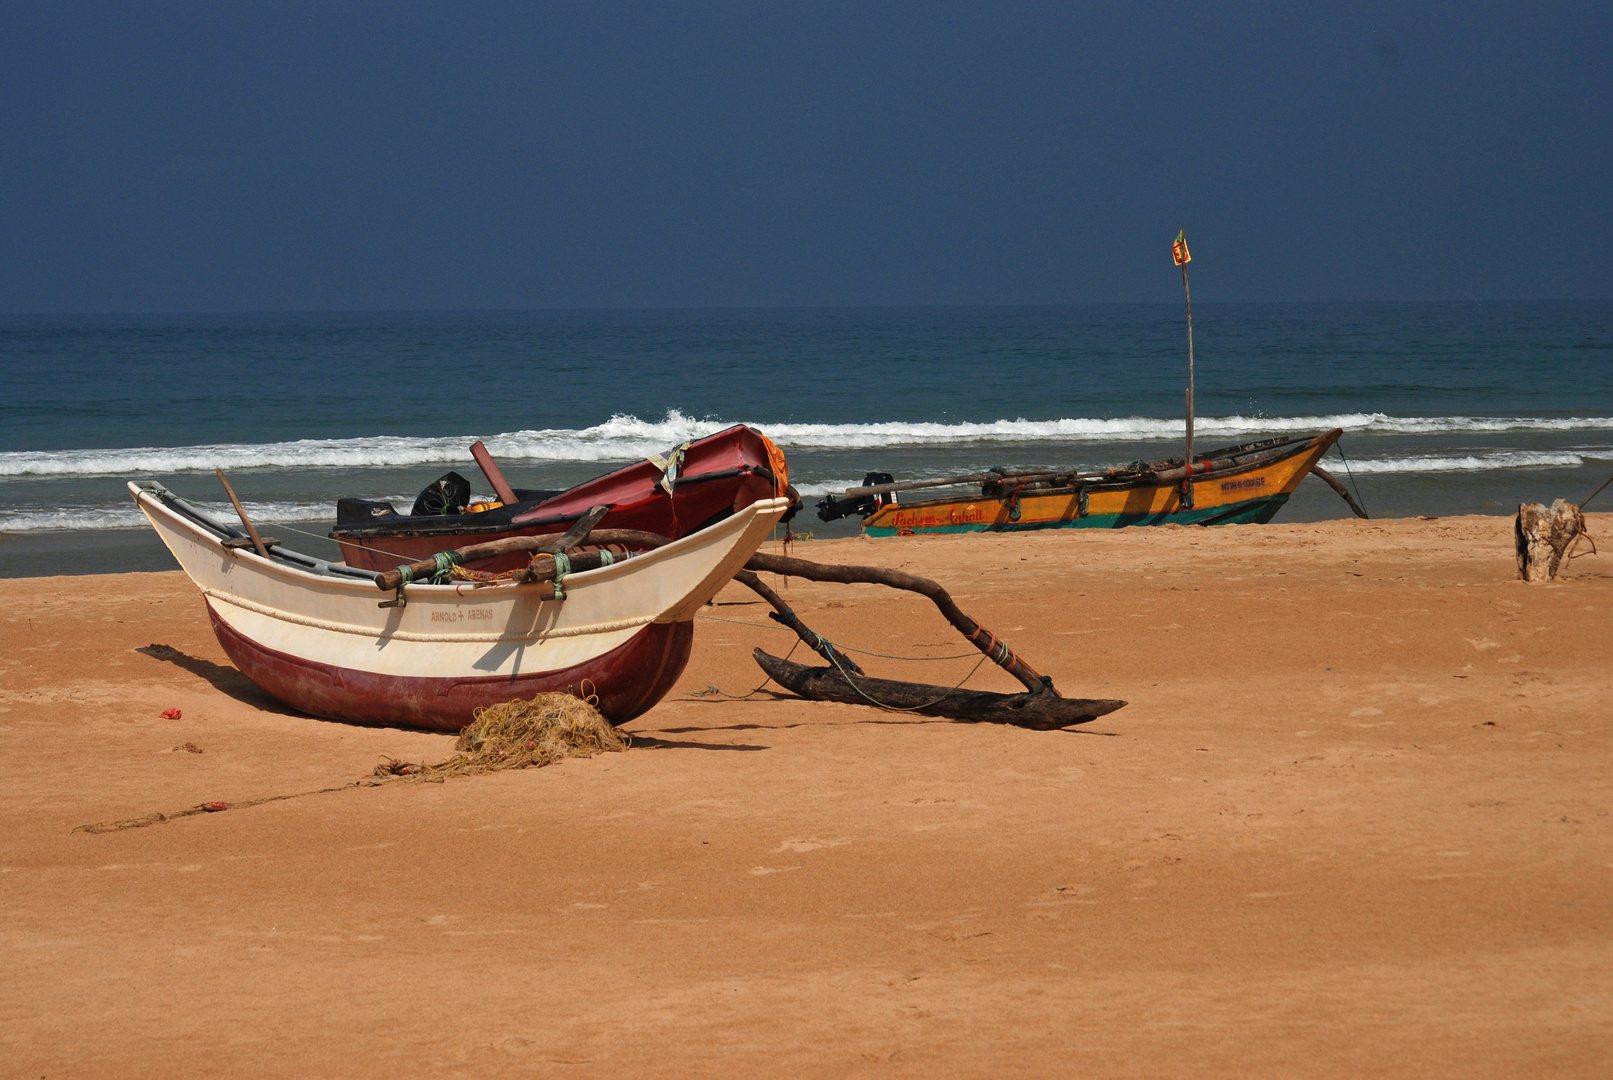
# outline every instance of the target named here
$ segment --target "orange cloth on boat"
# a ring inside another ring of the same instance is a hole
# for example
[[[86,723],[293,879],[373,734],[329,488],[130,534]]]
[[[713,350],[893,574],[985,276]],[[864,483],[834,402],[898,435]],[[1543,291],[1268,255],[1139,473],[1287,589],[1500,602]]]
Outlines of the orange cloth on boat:
[[[465,512],[470,513],[478,513],[502,507],[504,502],[496,500],[489,501],[472,502],[465,508]]]
[[[775,496],[782,495],[788,484],[788,465],[784,454],[772,440],[763,435],[761,438],[767,451],[771,470],[775,478]]]

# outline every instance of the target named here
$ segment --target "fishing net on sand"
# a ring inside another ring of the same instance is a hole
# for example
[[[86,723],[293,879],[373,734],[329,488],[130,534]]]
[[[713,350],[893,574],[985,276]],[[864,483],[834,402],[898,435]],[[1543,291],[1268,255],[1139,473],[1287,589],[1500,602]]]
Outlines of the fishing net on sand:
[[[614,728],[590,701],[563,693],[545,693],[528,700],[519,699],[475,710],[472,723],[463,730],[455,747],[460,753],[437,764],[413,763],[397,759],[386,759],[374,769],[377,776],[439,782],[447,778],[503,770],[545,766],[568,757],[587,757],[602,752],[624,751],[630,746],[630,737]]]

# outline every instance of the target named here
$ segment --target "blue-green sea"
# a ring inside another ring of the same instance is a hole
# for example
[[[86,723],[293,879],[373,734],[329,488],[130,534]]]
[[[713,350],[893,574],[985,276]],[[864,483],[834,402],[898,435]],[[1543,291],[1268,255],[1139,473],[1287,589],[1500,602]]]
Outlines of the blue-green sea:
[[[1179,453],[1187,357],[1185,311],[1169,304],[1014,308],[892,308],[0,317],[0,576],[171,568],[173,564],[132,506],[123,481],[151,477],[196,500],[223,504],[213,467],[223,467],[255,517],[293,531],[281,539],[317,551],[341,495],[410,501],[421,487],[452,468],[482,483],[466,448],[483,438],[517,486],[558,488],[740,421],[758,427],[786,450],[796,486],[809,497],[857,483],[872,469],[911,479],[1004,466],[1102,466]],[[1346,429],[1333,471],[1352,478],[1373,515],[1510,514],[1520,500],[1582,499],[1613,470],[1613,303],[1199,305],[1193,312],[1199,449],[1280,433]],[[1278,521],[1345,516],[1350,512],[1328,488],[1307,480]],[[794,527],[821,535],[847,534],[856,521],[821,524],[808,511]]]

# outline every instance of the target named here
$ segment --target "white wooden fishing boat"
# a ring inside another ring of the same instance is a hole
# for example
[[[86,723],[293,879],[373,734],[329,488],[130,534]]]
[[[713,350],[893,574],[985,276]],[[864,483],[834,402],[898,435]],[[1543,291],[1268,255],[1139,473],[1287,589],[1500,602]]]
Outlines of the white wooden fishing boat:
[[[550,690],[596,695],[602,714],[617,724],[644,713],[668,692],[689,659],[695,613],[741,569],[790,505],[786,498],[767,499],[690,536],[611,565],[565,577],[563,600],[545,599],[553,587],[535,583],[473,588],[467,583],[405,585],[403,606],[378,606],[390,596],[377,589],[375,572],[313,558],[273,544],[267,558],[240,544],[246,534],[152,482],[130,482],[129,489],[160,537],[202,592],[218,640],[237,667],[262,689],[293,708],[318,716],[359,722],[457,731],[470,722],[474,708]]]

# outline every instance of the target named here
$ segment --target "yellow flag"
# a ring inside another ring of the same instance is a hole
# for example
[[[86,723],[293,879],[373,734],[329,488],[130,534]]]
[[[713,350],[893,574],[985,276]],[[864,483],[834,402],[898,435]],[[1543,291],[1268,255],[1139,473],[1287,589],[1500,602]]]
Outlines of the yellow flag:
[[[1173,243],[1173,254],[1175,265],[1181,266],[1191,261],[1191,257],[1185,239],[1184,231],[1179,231],[1178,237]]]

